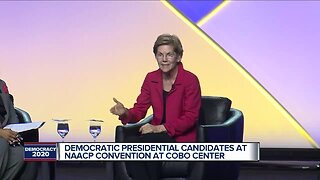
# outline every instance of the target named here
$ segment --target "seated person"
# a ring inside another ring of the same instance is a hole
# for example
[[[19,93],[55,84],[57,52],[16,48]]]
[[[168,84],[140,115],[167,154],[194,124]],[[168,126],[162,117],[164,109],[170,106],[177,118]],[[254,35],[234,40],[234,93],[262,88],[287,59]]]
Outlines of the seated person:
[[[35,173],[37,171],[27,172],[23,169],[31,169],[24,166],[24,148],[20,145],[21,137],[18,133],[9,129],[3,129],[6,125],[15,123],[19,123],[19,120],[17,116],[13,105],[12,98],[9,93],[5,82],[0,79],[0,139],[0,179],[10,180],[13,179],[34,179]]]
[[[135,137],[131,137],[125,140],[127,142],[133,142],[138,143],[142,142],[149,143],[153,142],[157,143],[178,142],[196,142],[196,127],[200,109],[201,99],[201,94],[199,80],[194,74],[184,69],[181,61],[183,53],[182,44],[177,36],[168,34],[161,34],[154,43],[153,52],[159,67],[160,68],[147,74],[141,88],[141,92],[136,101],[133,108],[128,109],[120,102],[114,98],[115,105],[110,110],[111,114],[118,115],[123,124],[130,122],[137,122],[144,118],[150,106],[153,108],[153,119],[150,124],[148,123],[142,126],[139,131],[142,135]],[[155,180],[160,178],[160,174],[161,162],[126,162],[127,169],[132,178],[136,180]]]

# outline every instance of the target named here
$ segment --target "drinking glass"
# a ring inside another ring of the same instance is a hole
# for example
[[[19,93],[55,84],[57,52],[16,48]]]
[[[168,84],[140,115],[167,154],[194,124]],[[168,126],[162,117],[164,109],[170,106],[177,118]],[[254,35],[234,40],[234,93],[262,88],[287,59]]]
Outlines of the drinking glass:
[[[93,137],[94,141],[95,143],[96,141],[97,136],[101,133],[101,123],[104,121],[100,120],[93,119],[89,120],[90,121],[89,132]]]
[[[61,136],[62,140],[63,143],[64,141],[64,139],[67,134],[68,134],[69,130],[69,128],[68,119],[54,119],[54,122],[55,120],[58,124],[57,125],[57,133]]]

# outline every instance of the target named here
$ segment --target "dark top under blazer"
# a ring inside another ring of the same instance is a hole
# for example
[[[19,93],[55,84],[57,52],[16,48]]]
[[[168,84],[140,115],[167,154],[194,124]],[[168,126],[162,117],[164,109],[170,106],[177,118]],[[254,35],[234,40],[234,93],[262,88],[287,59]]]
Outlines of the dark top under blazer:
[[[178,63],[178,73],[175,81],[170,91],[167,96],[166,107],[166,121],[164,125],[170,137],[175,138],[177,142],[196,142],[196,129],[201,103],[201,91],[198,78],[192,73],[184,69],[182,63]],[[119,117],[123,124],[130,122],[137,122],[145,117],[149,107],[152,106],[154,115],[151,124],[156,125],[161,124],[163,113],[163,87],[162,72],[159,68],[158,70],[148,73],[143,83],[140,94],[137,98],[133,108],[129,109],[127,117]]]

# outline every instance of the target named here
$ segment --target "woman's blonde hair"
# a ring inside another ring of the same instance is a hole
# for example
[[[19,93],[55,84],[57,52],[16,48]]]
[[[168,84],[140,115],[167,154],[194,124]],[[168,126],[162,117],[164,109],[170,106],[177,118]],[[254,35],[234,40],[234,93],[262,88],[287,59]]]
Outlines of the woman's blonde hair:
[[[162,45],[172,45],[175,53],[179,56],[182,57],[183,55],[183,48],[180,40],[176,35],[166,34],[161,34],[157,39],[154,44],[153,48],[153,52],[155,56],[156,55],[158,50],[158,47]]]

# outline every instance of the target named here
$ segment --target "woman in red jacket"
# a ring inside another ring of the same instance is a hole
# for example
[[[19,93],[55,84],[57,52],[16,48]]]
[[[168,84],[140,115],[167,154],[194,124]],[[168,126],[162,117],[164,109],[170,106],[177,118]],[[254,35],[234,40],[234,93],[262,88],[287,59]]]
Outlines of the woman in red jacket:
[[[158,70],[148,73],[142,85],[141,92],[136,101],[133,108],[128,109],[120,102],[114,98],[115,105],[109,110],[113,114],[118,115],[123,124],[137,122],[145,117],[149,107],[152,106],[153,110],[153,119],[150,124],[143,125],[140,129],[141,136],[129,138],[126,142],[157,142],[161,143],[170,142],[196,142],[196,127],[200,109],[201,99],[201,92],[198,78],[192,73],[184,69],[181,61],[183,54],[182,44],[177,36],[168,34],[161,34],[154,43],[153,51],[159,67]],[[161,163],[157,162],[143,166],[143,163],[152,163],[150,162],[141,162],[136,164],[126,163],[132,167],[128,167],[131,175],[135,179],[158,179],[160,172],[158,168]]]

